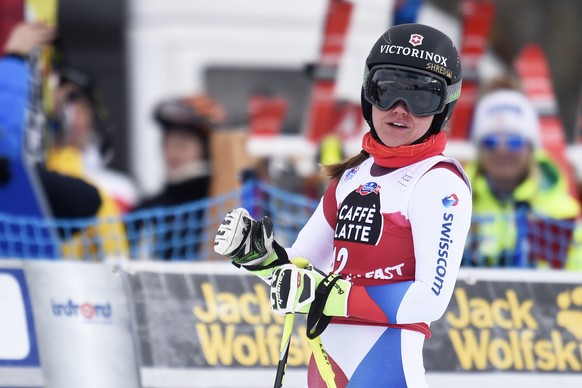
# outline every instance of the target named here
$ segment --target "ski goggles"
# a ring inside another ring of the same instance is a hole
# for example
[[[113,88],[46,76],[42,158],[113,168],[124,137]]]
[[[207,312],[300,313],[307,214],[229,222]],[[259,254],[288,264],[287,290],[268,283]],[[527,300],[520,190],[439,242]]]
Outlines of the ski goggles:
[[[443,78],[432,73],[420,70],[410,70],[404,67],[389,65],[373,67],[369,72],[364,89],[364,97],[368,102],[382,110],[387,110],[399,101],[403,101],[415,116],[427,116],[442,113],[448,103],[455,101],[459,97],[461,88],[461,81],[449,86]]]
[[[480,140],[480,144],[481,148],[490,151],[494,151],[499,149],[502,145],[508,150],[512,152],[519,152],[523,150],[529,143],[527,139],[520,135],[514,134],[490,134],[485,136]]]

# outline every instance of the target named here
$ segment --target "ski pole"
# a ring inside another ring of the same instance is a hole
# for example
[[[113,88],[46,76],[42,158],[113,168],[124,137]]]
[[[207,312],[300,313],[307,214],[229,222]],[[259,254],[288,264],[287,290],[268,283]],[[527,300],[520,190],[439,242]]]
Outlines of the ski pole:
[[[308,339],[318,370],[327,387],[330,388],[336,388],[335,379],[335,375],[324,348],[320,336],[313,339]]]
[[[286,314],[281,343],[279,360],[277,368],[277,372],[274,385],[274,388],[281,388],[283,384],[283,378],[286,370],[287,360],[289,352],[290,343],[293,330],[294,320],[294,314]]]
[[[321,340],[320,336],[313,339],[308,339],[318,370],[327,387],[330,388],[336,388],[335,380],[335,376]],[[274,388],[281,388],[283,383],[283,378],[285,373],[291,338],[293,330],[295,314],[286,314],[280,348],[280,354],[275,381]],[[305,258],[295,258],[290,261],[299,268],[305,268],[309,263]]]
[[[286,314],[285,319],[281,341],[279,361],[278,363],[276,377],[275,379],[274,388],[281,388],[283,383],[284,374],[285,374],[291,339],[293,331],[294,321],[295,314]],[[290,261],[299,268],[303,268],[308,265],[308,261],[303,258],[295,258]]]

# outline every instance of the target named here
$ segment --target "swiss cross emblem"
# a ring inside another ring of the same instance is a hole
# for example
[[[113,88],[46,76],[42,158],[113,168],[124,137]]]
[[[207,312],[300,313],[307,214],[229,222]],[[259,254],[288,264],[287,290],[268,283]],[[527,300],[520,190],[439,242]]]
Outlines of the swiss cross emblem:
[[[423,40],[423,36],[418,34],[411,34],[411,36],[409,42],[411,44],[414,46],[416,46],[421,45]]]

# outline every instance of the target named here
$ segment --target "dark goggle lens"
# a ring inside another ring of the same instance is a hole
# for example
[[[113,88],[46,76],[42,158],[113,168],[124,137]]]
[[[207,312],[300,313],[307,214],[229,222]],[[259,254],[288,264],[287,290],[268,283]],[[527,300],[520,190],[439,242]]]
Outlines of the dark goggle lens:
[[[431,76],[407,71],[400,69],[391,69],[381,68],[373,70],[370,75],[365,97],[371,103],[381,109],[386,110],[393,106],[397,101],[404,101],[410,110],[417,116],[426,116],[441,112],[444,106],[446,90],[446,85],[443,81]]]
[[[481,141],[481,147],[485,149],[490,151],[499,149],[503,145],[510,151],[514,152],[518,152],[524,149],[528,142],[525,138],[519,135],[506,135],[504,136],[496,134],[492,134],[484,137]]]

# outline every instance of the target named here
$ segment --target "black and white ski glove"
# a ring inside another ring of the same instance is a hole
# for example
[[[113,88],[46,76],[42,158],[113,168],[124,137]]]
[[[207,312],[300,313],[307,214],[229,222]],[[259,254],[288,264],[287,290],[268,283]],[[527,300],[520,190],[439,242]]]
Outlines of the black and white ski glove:
[[[274,240],[272,219],[265,217],[260,221],[255,221],[245,208],[239,208],[231,211],[226,215],[216,234],[214,242],[214,249],[216,253],[227,257],[237,266],[241,266],[255,273],[267,282],[276,266],[288,261],[284,250]]]

